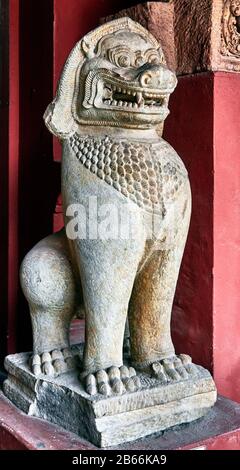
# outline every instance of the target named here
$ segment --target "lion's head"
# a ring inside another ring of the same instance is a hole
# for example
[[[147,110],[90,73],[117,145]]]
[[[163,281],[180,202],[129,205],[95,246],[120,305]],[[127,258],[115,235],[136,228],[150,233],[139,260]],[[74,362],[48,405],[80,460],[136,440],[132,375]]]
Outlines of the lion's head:
[[[66,63],[59,83],[56,97],[46,110],[45,121],[49,129],[60,138],[65,138],[74,133],[79,125],[104,125],[131,128],[149,128],[158,125],[163,122],[169,113],[168,106],[169,95],[173,92],[177,82],[175,74],[167,68],[161,48],[154,37],[140,25],[127,18],[123,18],[111,22],[98,28],[84,37],[73,49]]]

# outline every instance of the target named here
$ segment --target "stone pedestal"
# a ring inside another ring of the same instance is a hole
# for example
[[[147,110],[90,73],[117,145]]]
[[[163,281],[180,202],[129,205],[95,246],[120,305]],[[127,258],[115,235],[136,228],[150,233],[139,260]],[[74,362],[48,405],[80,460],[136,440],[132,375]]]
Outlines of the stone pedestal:
[[[85,392],[78,380],[78,371],[74,370],[55,378],[48,378],[42,375],[37,378],[31,373],[28,364],[30,353],[23,353],[8,356],[5,361],[5,366],[8,372],[8,378],[4,384],[4,393],[9,399],[27,414],[45,419],[75,433],[101,447],[113,446],[138,439],[182,423],[190,422],[204,416],[216,400],[216,391],[214,383],[208,371],[199,366],[194,366],[194,371],[187,379],[176,382],[172,380],[164,385],[158,380],[143,373],[140,373],[141,387],[139,391],[106,397],[99,394],[92,397]]]
[[[166,431],[157,433],[142,439],[110,448],[118,451],[128,453],[130,449],[136,453],[144,451],[150,452],[155,451],[178,450],[239,450],[240,436],[240,405],[237,403],[220,396],[215,405],[205,416],[191,423],[177,426]],[[86,451],[92,451],[96,454],[97,449],[94,445],[77,435],[65,430],[58,426],[41,419],[29,416],[25,414],[12,404],[0,390],[0,450],[69,450],[81,452]],[[102,448],[99,452],[103,452]]]

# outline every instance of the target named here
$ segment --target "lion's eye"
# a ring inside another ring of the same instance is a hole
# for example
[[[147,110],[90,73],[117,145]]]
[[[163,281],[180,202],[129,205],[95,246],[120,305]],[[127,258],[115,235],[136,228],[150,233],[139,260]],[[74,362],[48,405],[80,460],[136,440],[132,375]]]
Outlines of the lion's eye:
[[[118,65],[120,67],[129,67],[131,65],[130,61],[130,57],[126,55],[122,55],[118,57],[116,61],[116,65]]]
[[[145,59],[147,63],[158,65],[161,63],[161,59],[159,54],[158,53],[155,49],[149,49],[145,54]]]
[[[130,50],[126,47],[122,46],[117,46],[112,49],[109,49],[107,54],[110,61],[110,62],[118,67],[125,68],[130,67],[132,63],[132,54]]]
[[[160,62],[159,57],[155,55],[156,56],[150,56],[148,59],[148,63],[154,64],[158,65]]]

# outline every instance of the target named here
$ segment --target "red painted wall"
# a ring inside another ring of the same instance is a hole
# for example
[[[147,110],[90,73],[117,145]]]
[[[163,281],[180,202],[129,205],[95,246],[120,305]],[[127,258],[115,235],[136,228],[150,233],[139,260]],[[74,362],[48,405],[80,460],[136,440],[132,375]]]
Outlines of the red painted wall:
[[[214,178],[214,249],[213,286],[213,330],[214,376],[220,393],[240,402],[240,121],[239,117],[240,89],[240,74],[216,73],[214,81]]]
[[[18,281],[18,274],[16,271],[16,263],[18,266],[18,257],[19,251],[16,236],[18,232],[18,220],[19,208],[18,191],[19,187],[18,183],[19,167],[19,112],[19,44],[18,40],[19,20],[19,6],[17,0],[10,0],[9,5],[9,27],[13,33],[9,38],[9,130],[9,168],[8,216],[8,227],[9,231],[8,246],[8,296],[9,302],[7,335],[9,351],[14,351],[16,346],[16,332],[15,328],[16,322],[17,303]]]
[[[17,237],[18,229],[18,184],[19,162],[19,34],[19,15],[18,0],[10,0],[10,2],[1,2],[1,80],[0,136],[1,148],[0,171],[0,198],[1,202],[0,213],[0,244],[1,248],[0,255],[0,329],[1,333],[0,344],[0,356],[3,357],[6,350],[14,351],[16,347],[16,320],[17,306],[18,276],[16,267],[18,264],[18,241]]]
[[[8,310],[8,284],[7,280],[8,264],[8,255],[7,251],[8,241],[8,226],[6,222],[8,215],[8,145],[9,113],[9,109],[8,105],[9,101],[9,77],[8,73],[9,67],[9,40],[8,27],[3,25],[8,25],[9,15],[7,5],[2,3],[1,16],[1,22],[3,26],[0,30],[0,94],[1,98],[0,105],[0,144],[1,148],[0,169],[0,228],[0,300],[0,330],[1,334],[0,347],[0,357],[2,358],[6,350],[7,342],[7,332]]]
[[[58,79],[63,65],[70,51],[77,41],[92,29],[98,26],[100,18],[110,14],[112,14],[123,8],[139,3],[137,0],[68,0],[54,0],[54,87],[56,84]]]
[[[31,0],[19,1],[19,135],[19,191],[18,195],[19,207],[19,230],[16,236],[19,246],[19,263],[35,243],[52,231],[52,216],[60,186],[59,167],[53,160],[52,151],[52,138],[45,126],[42,117],[47,104],[52,99],[53,74],[53,0],[45,0],[37,5]],[[19,286],[18,297],[18,313],[15,327],[17,331],[17,351],[28,350],[32,347],[32,338],[28,307]],[[15,263],[17,275],[19,270],[19,264]]]
[[[170,102],[170,115],[166,121],[164,131],[164,138],[171,143],[183,160],[189,173],[192,191],[192,215],[190,229],[175,298],[175,303],[172,321],[172,332],[177,351],[188,353],[192,356],[194,361],[212,370],[212,271],[213,261],[213,111],[213,91],[214,75],[209,72],[197,75],[181,77]]]

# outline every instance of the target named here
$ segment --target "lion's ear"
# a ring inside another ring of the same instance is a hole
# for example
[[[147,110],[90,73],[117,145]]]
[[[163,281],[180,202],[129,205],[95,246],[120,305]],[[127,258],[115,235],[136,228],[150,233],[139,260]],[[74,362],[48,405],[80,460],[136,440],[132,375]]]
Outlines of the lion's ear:
[[[61,140],[67,139],[74,132],[75,128],[75,122],[68,110],[63,108],[56,98],[48,105],[48,106],[44,114],[43,118],[47,127],[50,132]]]
[[[91,43],[87,43],[85,39],[83,39],[81,43],[82,49],[86,57],[86,58],[91,59],[95,56],[94,49],[93,45]]]
[[[82,47],[82,40],[80,40],[72,50],[65,64],[58,84],[55,98],[48,106],[44,114],[44,120],[47,127],[52,133],[60,139],[66,139],[76,131],[77,125],[73,113],[72,107],[75,89],[76,77],[78,67],[82,64],[85,59],[85,56]]]
[[[75,132],[78,127],[74,118],[74,101],[77,71],[86,58],[89,59],[95,57],[94,46],[91,41],[88,40],[88,35],[78,42],[72,50],[64,66],[57,88],[56,96],[47,108],[44,114],[44,120],[47,127],[52,133],[60,139],[65,139]]]

